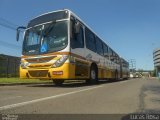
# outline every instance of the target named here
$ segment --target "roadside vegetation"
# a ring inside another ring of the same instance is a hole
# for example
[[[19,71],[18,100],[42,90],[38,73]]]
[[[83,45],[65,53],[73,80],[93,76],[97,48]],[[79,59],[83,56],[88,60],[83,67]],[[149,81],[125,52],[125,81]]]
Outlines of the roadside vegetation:
[[[0,84],[5,84],[9,83],[7,84],[18,83],[40,83],[51,82],[53,81],[46,80],[32,79],[27,79],[13,78],[0,78]]]

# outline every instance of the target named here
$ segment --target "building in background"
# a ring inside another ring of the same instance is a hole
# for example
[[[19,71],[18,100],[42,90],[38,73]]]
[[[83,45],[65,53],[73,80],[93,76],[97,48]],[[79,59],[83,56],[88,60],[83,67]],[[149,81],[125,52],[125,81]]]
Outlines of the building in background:
[[[156,75],[160,77],[160,48],[158,48],[154,50],[153,53],[154,66],[156,71]]]
[[[1,54],[0,55],[0,77],[18,77],[19,76],[19,72],[20,58],[18,57],[12,56]]]

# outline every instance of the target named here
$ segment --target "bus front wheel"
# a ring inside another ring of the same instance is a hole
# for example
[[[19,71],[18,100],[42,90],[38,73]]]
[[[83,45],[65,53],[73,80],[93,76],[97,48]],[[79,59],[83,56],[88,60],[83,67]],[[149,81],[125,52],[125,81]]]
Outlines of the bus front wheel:
[[[54,84],[57,86],[61,86],[63,84],[64,80],[53,80]]]

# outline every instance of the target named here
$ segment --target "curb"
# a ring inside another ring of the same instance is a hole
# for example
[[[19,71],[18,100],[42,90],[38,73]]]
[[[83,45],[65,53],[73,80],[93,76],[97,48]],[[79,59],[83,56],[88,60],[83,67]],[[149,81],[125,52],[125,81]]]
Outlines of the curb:
[[[0,86],[10,86],[23,85],[30,85],[43,84],[48,84],[53,82],[43,82],[41,83],[6,83],[2,84],[4,83],[0,84]]]

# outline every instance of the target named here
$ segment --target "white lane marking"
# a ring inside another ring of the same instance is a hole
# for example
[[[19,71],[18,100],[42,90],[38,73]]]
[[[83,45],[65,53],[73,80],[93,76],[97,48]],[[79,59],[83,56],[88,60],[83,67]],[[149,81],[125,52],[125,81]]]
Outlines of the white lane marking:
[[[92,87],[88,88],[75,91],[66,93],[64,93],[56,95],[43,98],[41,98],[29,101],[18,103],[9,105],[3,106],[0,107],[0,110],[4,110],[13,108],[26,105],[29,104],[30,104],[43,101],[56,98],[69,95],[81,92],[90,90],[98,88],[103,87],[102,85],[100,86]]]
[[[15,99],[23,96],[15,96],[13,97],[4,98],[0,99],[1,100],[6,100]]]

